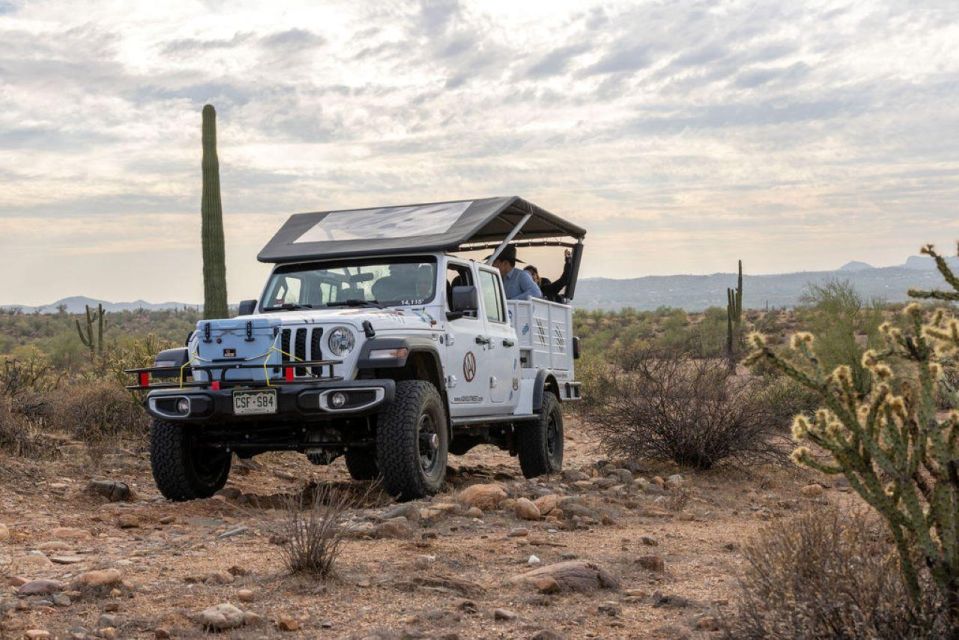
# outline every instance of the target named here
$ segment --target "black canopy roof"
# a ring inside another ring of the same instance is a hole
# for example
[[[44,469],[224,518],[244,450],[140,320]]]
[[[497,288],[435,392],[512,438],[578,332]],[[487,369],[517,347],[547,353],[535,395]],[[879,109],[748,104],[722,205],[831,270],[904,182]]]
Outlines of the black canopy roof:
[[[294,214],[283,226],[258,255],[258,261],[270,263],[281,263],[356,255],[379,255],[431,251],[455,251],[465,247],[476,248],[494,245],[506,239],[526,215],[530,217],[515,236],[516,240],[526,241],[570,237],[580,241],[585,235],[585,230],[517,196],[374,208]]]

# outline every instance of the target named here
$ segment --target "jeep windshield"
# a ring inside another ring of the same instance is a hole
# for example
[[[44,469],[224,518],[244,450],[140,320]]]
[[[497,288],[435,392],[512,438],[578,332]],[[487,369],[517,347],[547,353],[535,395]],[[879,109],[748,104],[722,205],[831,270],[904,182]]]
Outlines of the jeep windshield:
[[[288,265],[279,268],[272,274],[259,308],[262,312],[339,307],[377,307],[423,305],[433,300],[436,286],[436,260],[432,256],[415,257],[358,259],[330,262]]]

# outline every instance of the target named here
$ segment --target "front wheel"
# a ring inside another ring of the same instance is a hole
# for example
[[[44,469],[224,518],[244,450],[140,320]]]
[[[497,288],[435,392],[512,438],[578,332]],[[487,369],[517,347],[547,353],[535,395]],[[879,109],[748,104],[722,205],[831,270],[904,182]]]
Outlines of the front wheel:
[[[541,410],[538,421],[525,423],[517,426],[516,439],[516,446],[520,464],[524,477],[529,478],[560,472],[562,468],[564,443],[564,434],[563,417],[560,402],[552,392],[546,391],[544,395]]]
[[[430,382],[418,380],[398,381],[394,400],[377,418],[376,448],[377,466],[382,476],[385,489],[400,500],[413,500],[437,493],[445,480],[449,440],[449,435],[445,408],[440,394]]]
[[[155,483],[163,496],[174,501],[184,501],[211,497],[225,485],[230,471],[232,454],[223,450],[202,445],[197,438],[198,427],[194,425],[183,425],[155,419],[151,427],[151,466]]]

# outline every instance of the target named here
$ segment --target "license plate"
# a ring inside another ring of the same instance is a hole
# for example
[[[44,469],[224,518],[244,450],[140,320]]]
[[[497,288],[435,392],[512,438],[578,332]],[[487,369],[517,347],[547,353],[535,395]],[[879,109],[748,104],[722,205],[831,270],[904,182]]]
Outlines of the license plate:
[[[264,390],[262,391],[237,391],[233,393],[233,406],[235,415],[277,414],[277,398],[275,390]]]

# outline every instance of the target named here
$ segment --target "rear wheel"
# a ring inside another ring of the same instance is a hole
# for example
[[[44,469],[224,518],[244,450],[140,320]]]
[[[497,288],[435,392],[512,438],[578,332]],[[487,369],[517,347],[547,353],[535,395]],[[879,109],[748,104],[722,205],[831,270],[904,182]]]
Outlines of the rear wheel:
[[[418,380],[398,381],[394,401],[377,417],[376,460],[387,491],[401,500],[411,500],[438,493],[445,479],[449,440],[449,434],[444,404],[437,390],[430,382]]]
[[[563,417],[560,402],[552,392],[546,391],[544,395],[539,419],[535,422],[528,422],[518,426],[516,434],[516,446],[522,472],[527,479],[548,474],[557,473],[562,470],[564,439]]]
[[[370,449],[348,449],[345,453],[345,459],[346,465],[351,477],[355,480],[361,481],[372,480],[379,476],[379,470],[377,466],[376,453]]]
[[[210,497],[225,485],[230,472],[232,453],[201,444],[197,437],[198,427],[194,425],[183,425],[155,419],[151,428],[151,466],[155,483],[163,496],[173,501],[183,501]]]

